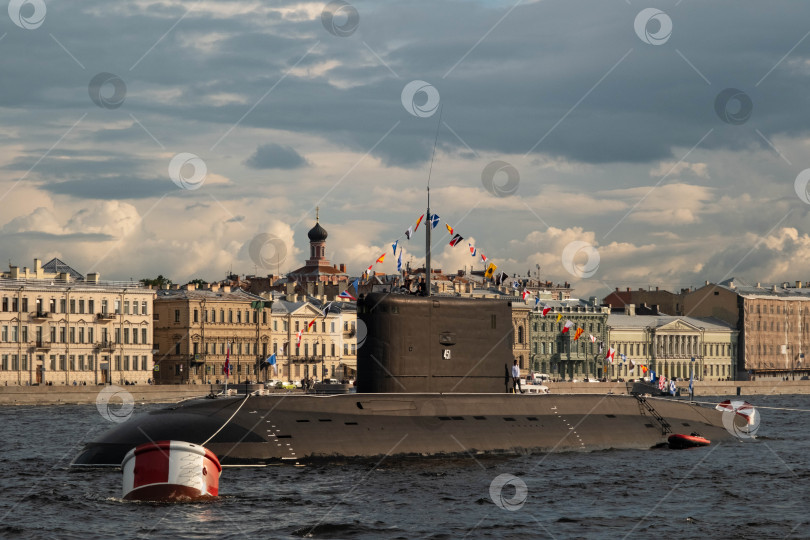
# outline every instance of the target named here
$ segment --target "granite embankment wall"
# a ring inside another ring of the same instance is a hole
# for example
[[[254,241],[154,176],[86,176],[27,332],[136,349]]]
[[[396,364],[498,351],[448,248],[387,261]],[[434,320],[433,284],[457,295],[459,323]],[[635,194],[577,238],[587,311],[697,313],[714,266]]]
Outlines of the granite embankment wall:
[[[810,381],[806,380],[784,381],[694,381],[694,396],[730,396],[797,394],[810,394]],[[551,393],[562,393],[603,394],[609,392],[616,394],[628,394],[632,389],[633,383],[546,383]],[[676,382],[682,396],[688,393],[688,381]]]
[[[212,390],[221,391],[222,385],[201,386],[195,385],[133,385],[108,387],[100,386],[62,386],[58,387],[40,386],[16,386],[0,387],[0,405],[43,405],[66,404],[95,404],[102,389],[109,388],[108,392],[128,392],[136,403],[173,403],[187,399],[206,396]],[[736,396],[794,394],[810,394],[810,381],[800,381],[725,381],[695,382],[695,396]],[[633,383],[547,383],[550,393],[557,394],[567,393],[580,394],[628,394],[632,389]],[[683,396],[688,393],[688,382],[677,382]],[[249,391],[260,389],[260,385],[249,385]],[[123,397],[111,395],[110,399],[120,401]],[[239,384],[238,391],[243,394],[245,386]],[[285,394],[288,390],[276,390]]]
[[[213,389],[218,392],[222,389],[222,385],[150,385],[100,386],[16,386],[0,387],[0,405],[43,405],[66,404],[95,404],[101,391],[108,387],[108,392],[113,392],[110,396],[111,402],[124,400],[123,396],[115,396],[114,392],[128,392],[136,403],[173,403],[186,399],[206,396]],[[249,385],[248,389],[252,391],[262,387],[258,385]],[[238,389],[240,393],[244,393],[245,385],[239,385]]]

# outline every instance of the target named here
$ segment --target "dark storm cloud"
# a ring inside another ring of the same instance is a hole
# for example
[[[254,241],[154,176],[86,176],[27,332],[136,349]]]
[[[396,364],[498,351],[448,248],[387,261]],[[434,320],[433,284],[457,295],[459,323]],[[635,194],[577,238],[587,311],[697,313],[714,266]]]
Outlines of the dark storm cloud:
[[[53,152],[42,159],[47,150],[41,150],[33,150],[25,155],[17,158],[2,168],[8,170],[25,172],[31,170],[42,178],[75,178],[79,176],[101,176],[131,173],[141,168],[146,164],[143,160],[129,155],[107,152],[83,151],[65,151]]]
[[[249,167],[255,169],[294,169],[307,166],[309,162],[290,146],[271,143],[259,146],[256,150],[244,163]]]
[[[84,199],[116,200],[127,199],[138,199],[158,197],[167,193],[177,191],[177,187],[169,180],[147,179],[127,176],[88,178],[40,184],[40,188],[53,194],[68,195],[75,198]]]
[[[137,61],[186,10],[180,6],[150,8],[148,12],[126,13],[127,8],[105,9],[102,3],[88,4],[82,11],[57,4],[49,5],[47,28],[87,68],[83,71],[46,33],[11,30],[4,42],[4,77],[0,77],[0,105],[70,108],[91,112],[93,121],[116,121],[146,114],[163,119],[151,129],[170,134],[173,120],[220,124],[222,134],[255,105],[236,129],[254,127],[313,134],[362,153],[373,147],[396,122],[401,123],[372,153],[389,165],[416,166],[429,159],[437,117],[417,118],[407,113],[399,98],[405,84],[418,78],[435,86],[440,93],[444,120],[463,141],[444,127],[439,137],[446,148],[467,154],[465,143],[477,152],[523,154],[536,145],[534,152],[586,162],[649,162],[681,155],[714,128],[700,148],[768,148],[758,133],[795,135],[807,133],[806,123],[799,113],[809,105],[807,59],[810,41],[803,42],[775,69],[776,64],[805,34],[810,5],[774,1],[765,8],[730,2],[682,3],[662,7],[674,22],[671,39],[659,47],[642,42],[635,34],[632,23],[640,8],[620,3],[541,2],[517,7],[493,30],[493,25],[511,8],[511,4],[461,3],[357,3],[362,20],[356,33],[346,38],[331,36],[318,20],[280,20],[279,12],[212,16],[210,12],[195,8],[141,60]],[[101,70],[117,74],[127,83],[127,97],[121,108],[111,112],[94,106],[86,95],[89,79]],[[727,87],[741,88],[755,105],[749,122],[736,126],[723,123],[714,111],[715,96]],[[123,142],[135,129],[109,128],[108,135]],[[242,103],[214,101],[218,93],[238,96]],[[369,51],[369,46],[385,61],[398,78]],[[208,126],[214,141],[219,134]]]

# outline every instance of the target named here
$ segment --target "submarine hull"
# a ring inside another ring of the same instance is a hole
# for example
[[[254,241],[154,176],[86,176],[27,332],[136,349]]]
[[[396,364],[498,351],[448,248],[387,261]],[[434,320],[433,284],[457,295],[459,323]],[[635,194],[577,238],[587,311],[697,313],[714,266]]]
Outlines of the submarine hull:
[[[329,396],[293,395],[255,396],[198,400],[136,417],[87,445],[72,463],[76,466],[119,466],[128,450],[150,440],[177,439],[204,445],[217,455],[223,466],[386,456],[428,456],[484,454],[509,455],[613,449],[644,449],[666,444],[669,431],[696,431],[716,442],[733,438],[723,427],[720,411],[664,399],[644,398],[614,395],[423,394],[352,394]]]

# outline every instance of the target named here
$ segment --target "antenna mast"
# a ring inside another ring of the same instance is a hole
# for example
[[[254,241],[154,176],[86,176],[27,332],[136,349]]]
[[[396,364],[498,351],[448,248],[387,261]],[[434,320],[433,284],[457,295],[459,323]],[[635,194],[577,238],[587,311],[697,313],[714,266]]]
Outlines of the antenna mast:
[[[430,213],[430,180],[432,172],[432,168],[435,157],[435,153],[441,121],[443,106],[440,106],[440,113],[436,131],[427,185],[427,205],[426,240],[426,261],[425,296],[430,296],[431,292],[431,266],[430,262],[431,254],[431,243],[432,217]]]

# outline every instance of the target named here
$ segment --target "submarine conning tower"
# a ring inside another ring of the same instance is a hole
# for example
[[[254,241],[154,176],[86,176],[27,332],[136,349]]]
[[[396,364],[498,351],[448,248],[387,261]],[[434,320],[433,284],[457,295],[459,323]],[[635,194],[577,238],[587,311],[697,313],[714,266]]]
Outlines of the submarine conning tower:
[[[449,297],[425,297],[395,294],[371,293],[359,297],[357,305],[357,317],[366,327],[367,333],[364,344],[358,348],[357,367],[357,391],[364,393],[504,393],[512,364],[513,331],[511,302],[502,300]]]

